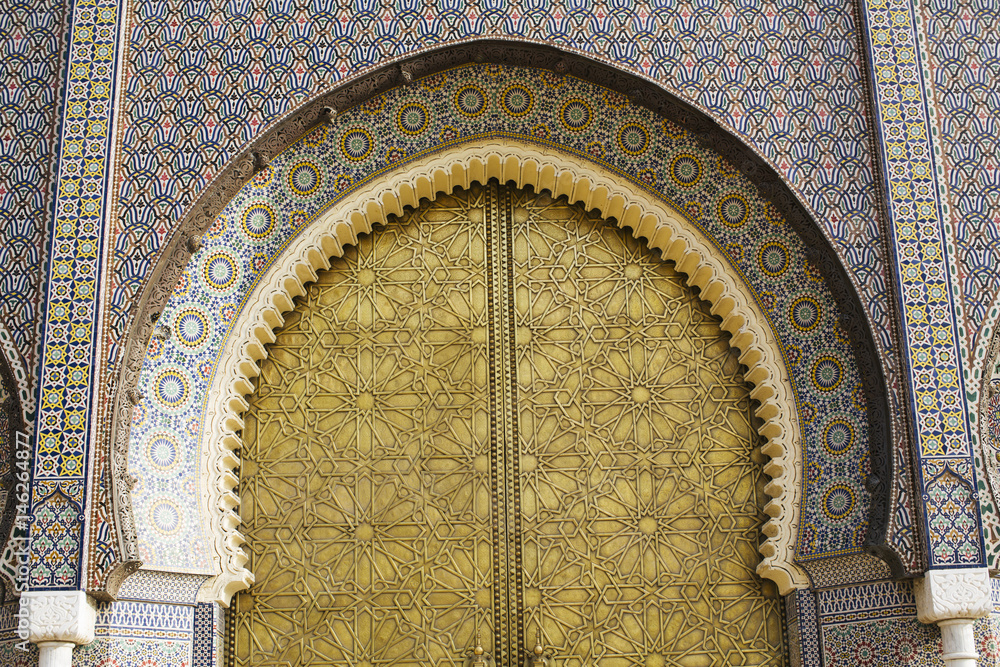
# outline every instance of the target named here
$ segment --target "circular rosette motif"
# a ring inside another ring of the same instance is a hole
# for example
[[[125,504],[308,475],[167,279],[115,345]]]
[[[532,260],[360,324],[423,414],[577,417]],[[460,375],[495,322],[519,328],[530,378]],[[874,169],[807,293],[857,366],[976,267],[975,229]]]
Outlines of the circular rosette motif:
[[[317,193],[321,187],[322,179],[321,169],[315,164],[310,161],[300,161],[294,165],[288,170],[287,177],[287,183],[290,191],[294,194],[300,197],[309,197]]]
[[[172,434],[163,431],[150,434],[147,439],[144,449],[146,461],[155,469],[162,472],[168,472],[174,469],[180,461],[179,444],[178,439]]]
[[[152,391],[152,397],[158,407],[172,413],[176,413],[185,409],[188,405],[192,392],[192,382],[185,369],[179,366],[171,366],[162,370],[153,378],[151,387]]]
[[[837,521],[842,520],[851,514],[856,504],[856,497],[853,489],[845,484],[834,484],[827,489],[823,496],[823,511],[827,518]]]
[[[201,277],[208,290],[220,295],[225,295],[233,292],[239,280],[240,269],[239,262],[229,251],[218,250],[207,254],[202,264]]]
[[[515,117],[523,117],[531,112],[534,104],[534,97],[532,92],[525,86],[519,84],[515,84],[506,88],[503,92],[501,98],[501,104],[504,111],[508,114]]]
[[[375,144],[374,140],[370,132],[366,128],[357,127],[346,130],[341,138],[340,145],[341,151],[343,155],[348,161],[355,162],[360,162],[365,160],[372,154]]]
[[[623,125],[619,130],[617,136],[617,142],[620,149],[629,155],[636,156],[643,154],[648,148],[650,144],[650,133],[644,126],[638,123],[632,122]]]
[[[790,264],[790,252],[788,247],[783,243],[779,241],[769,241],[760,246],[757,254],[758,266],[761,271],[766,275],[772,277],[778,277],[784,274]]]
[[[827,452],[834,456],[841,456],[851,449],[856,439],[855,432],[855,427],[848,421],[842,418],[833,418],[825,427],[823,431],[823,444]]]
[[[836,390],[841,384],[845,375],[843,363],[839,358],[831,355],[822,355],[813,362],[811,370],[811,376],[814,386],[822,392],[828,392]]]
[[[405,134],[412,136],[418,135],[424,132],[428,127],[430,120],[430,113],[427,107],[419,102],[412,101],[404,104],[399,108],[396,118],[399,130]]]
[[[150,522],[156,531],[163,535],[173,535],[179,532],[182,525],[181,516],[180,512],[176,504],[170,499],[161,497],[154,501],[150,507],[149,512],[149,516]]]
[[[722,198],[719,202],[717,208],[717,212],[723,223],[732,228],[738,228],[743,226],[749,217],[750,209],[748,201],[741,194],[733,193]]]
[[[703,172],[702,166],[700,160],[695,156],[687,153],[683,153],[674,157],[670,164],[669,173],[672,181],[676,184],[683,187],[692,187],[698,184],[702,176]]]
[[[175,318],[175,327],[178,342],[182,347],[192,349],[200,348],[208,339],[211,332],[211,328],[208,316],[199,308],[193,307],[180,311]]]
[[[485,92],[479,87],[475,85],[467,85],[460,88],[456,93],[454,97],[454,103],[459,112],[468,117],[475,117],[481,115],[484,111],[486,107],[487,97]]]
[[[559,118],[564,128],[572,132],[580,132],[585,130],[590,125],[594,115],[589,103],[582,99],[574,98],[565,101],[561,106]]]
[[[268,238],[276,227],[276,215],[273,208],[268,204],[261,201],[247,206],[241,218],[241,227],[244,234],[255,242]]]
[[[788,309],[788,314],[789,320],[797,330],[804,333],[811,332],[816,329],[821,320],[822,314],[822,308],[818,299],[810,295],[804,295],[793,300]]]

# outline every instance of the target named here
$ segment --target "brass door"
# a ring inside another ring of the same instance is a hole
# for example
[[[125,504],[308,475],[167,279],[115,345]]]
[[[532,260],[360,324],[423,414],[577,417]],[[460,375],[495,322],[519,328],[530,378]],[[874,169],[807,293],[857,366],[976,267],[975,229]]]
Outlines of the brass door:
[[[230,660],[237,665],[459,665],[479,639],[500,666],[520,665],[538,637],[559,666],[785,664],[780,598],[754,572],[764,503],[762,461],[742,371],[717,321],[672,268],[631,235],[567,202],[493,184],[441,197],[364,238],[314,284],[278,333],[247,413],[241,475],[242,519],[256,585],[236,598],[230,618]]]

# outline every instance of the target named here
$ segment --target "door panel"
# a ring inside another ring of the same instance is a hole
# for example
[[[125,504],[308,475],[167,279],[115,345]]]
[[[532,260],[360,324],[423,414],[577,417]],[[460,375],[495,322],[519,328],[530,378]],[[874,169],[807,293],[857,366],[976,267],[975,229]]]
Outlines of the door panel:
[[[445,195],[364,238],[314,284],[278,333],[247,414],[241,475],[241,512],[256,585],[237,598],[229,620],[235,648],[229,659],[239,665],[458,665],[479,638],[501,666],[520,664],[537,635],[562,666],[784,664],[780,599],[754,574],[764,498],[759,443],[751,425],[749,392],[725,333],[675,271],[628,234],[564,201],[493,185]]]

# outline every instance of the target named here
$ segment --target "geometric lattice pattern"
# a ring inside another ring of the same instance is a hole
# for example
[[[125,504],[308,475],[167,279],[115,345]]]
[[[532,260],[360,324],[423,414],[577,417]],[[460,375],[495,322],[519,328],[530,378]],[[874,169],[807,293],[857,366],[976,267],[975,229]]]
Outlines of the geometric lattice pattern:
[[[727,336],[674,270],[625,233],[581,209],[543,196],[489,185],[443,197],[362,240],[313,285],[277,337],[246,419],[241,483],[243,524],[257,584],[237,601],[235,620],[237,664],[459,664],[479,636],[502,665],[519,665],[538,638],[563,665],[784,664],[780,600],[754,573],[764,501],[762,465],[748,392]]]
[[[1000,27],[996,20],[996,6],[990,3],[955,0],[932,0],[918,5],[926,35],[931,77],[930,88],[937,106],[937,124],[940,130],[941,162],[947,187],[950,230],[955,245],[957,273],[952,291],[961,299],[964,317],[960,324],[960,341],[969,367],[981,361],[972,356],[975,350],[989,341],[978,339],[981,332],[995,325],[995,300],[1000,290],[997,268],[1000,264],[1000,93]]]
[[[935,626],[921,624],[912,616],[908,618],[891,618],[838,625],[824,625],[822,633],[823,639],[823,663],[825,667],[846,667],[887,665],[894,664],[910,667],[938,667],[941,663],[940,632]]]
[[[994,401],[991,396],[978,396],[981,376],[996,379],[995,360],[985,353],[995,339],[1000,311],[1000,284],[996,267],[1000,265],[1000,77],[1000,25],[995,21],[996,11],[990,3],[933,0],[919,5],[926,34],[932,93],[936,107],[943,175],[947,188],[946,208],[954,247],[951,289],[960,303],[959,336],[965,368],[966,391],[972,405],[977,401]],[[977,468],[988,566],[995,569],[1000,546],[1000,517],[996,510],[996,440],[981,443],[986,453],[985,466]],[[984,428],[996,433],[995,426],[983,422],[972,430],[973,442]],[[992,420],[989,416],[979,415],[979,420]],[[985,479],[992,475],[989,489]]]
[[[863,5],[872,41],[874,89],[887,179],[886,192],[891,219],[909,370],[922,484],[928,484],[935,475],[931,468],[950,464],[952,471],[963,470],[962,477],[953,478],[960,487],[976,487],[963,382],[961,348],[956,327],[956,312],[948,277],[947,245],[950,241],[948,223],[942,213],[925,85],[920,65],[920,46],[912,2],[905,0],[869,0]],[[957,514],[955,531],[962,532],[966,524],[973,526],[976,538],[952,543],[945,538],[953,529],[941,526],[950,509],[939,505],[930,497],[926,511],[931,566],[984,563],[978,506],[973,504]]]
[[[680,276],[650,253],[642,243],[600,221],[587,219],[579,207],[560,206],[544,196],[535,200],[516,194],[512,202],[517,431],[521,517],[525,635],[539,626],[565,665],[660,664],[781,664],[781,614],[774,587],[755,576],[763,502],[762,454],[750,420],[751,405],[735,354],[707,308],[686,289]]]
[[[748,180],[682,130],[612,92],[566,75],[497,66],[465,66],[388,92],[352,109],[347,109],[276,158],[239,193],[210,228],[159,320],[173,332],[168,340],[151,340],[139,383],[144,399],[135,414],[131,436],[131,465],[140,477],[133,503],[139,522],[141,556],[148,562],[206,568],[207,556],[196,509],[199,478],[197,447],[207,389],[219,354],[243,297],[291,239],[336,200],[385,169],[404,168],[407,161],[461,141],[475,141],[495,131],[522,141],[558,147],[610,168],[682,211],[716,243],[753,289],[784,350],[802,422],[806,481],[798,554],[810,558],[859,552],[865,530],[869,495],[863,480],[868,471],[866,405],[855,360],[840,323],[837,306],[797,235]]]

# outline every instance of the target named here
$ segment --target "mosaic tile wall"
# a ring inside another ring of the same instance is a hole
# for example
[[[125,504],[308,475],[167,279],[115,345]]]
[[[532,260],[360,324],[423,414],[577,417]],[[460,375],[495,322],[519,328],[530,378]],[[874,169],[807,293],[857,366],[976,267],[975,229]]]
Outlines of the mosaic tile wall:
[[[815,594],[809,590],[797,590],[785,597],[785,606],[787,621],[787,642],[790,664],[794,667],[822,667],[822,659]]]
[[[970,357],[983,343],[980,337],[986,324],[996,325],[996,296],[1000,290],[1000,275],[995,268],[1000,265],[1000,26],[995,3],[981,0],[931,0],[920,4],[923,27],[926,33],[933,101],[937,107],[937,122],[950,217],[953,221],[953,241],[955,258],[954,291],[962,301],[961,341],[970,366],[978,362]]]
[[[881,233],[865,121],[863,83],[851,4],[828,0],[800,3],[677,3],[581,2],[395,3],[390,13],[375,1],[320,7],[276,1],[210,4],[167,0],[138,6],[132,27],[118,180],[122,183],[116,227],[109,231],[112,250],[106,342],[109,359],[116,361],[129,310],[155,257],[182,211],[237,149],[288,108],[343,77],[390,57],[469,35],[507,35],[537,39],[613,59],[622,66],[649,75],[684,98],[695,101],[769,159],[826,227],[858,286],[886,355],[892,414],[900,415],[902,380],[898,377],[890,332]],[[908,483],[904,477],[895,480],[900,501],[892,520],[893,548],[914,568],[920,556],[912,538]],[[896,469],[907,469],[905,442],[896,447]]]
[[[89,667],[213,667],[218,664],[222,615],[216,611],[217,605],[195,603],[197,592],[206,577],[141,571],[127,579],[120,591],[120,600],[113,603],[99,603],[95,629],[96,641],[74,651],[74,665]]]
[[[0,606],[0,663],[6,667],[25,667],[37,665],[38,650],[36,646],[26,642],[18,635],[18,627],[19,623],[18,614],[20,605],[18,600]]]
[[[683,98],[695,101],[771,161],[827,229],[857,284],[887,358],[893,413],[901,411],[901,380],[895,373],[878,213],[864,112],[864,97],[851,4],[838,1],[731,3],[552,2],[394,3],[391,13],[374,1],[323,7],[274,1],[211,4],[164,0],[138,6],[131,34],[120,171],[121,193],[113,236],[106,341],[109,359],[116,359],[130,308],[153,261],[180,215],[227,160],[277,116],[315,92],[383,59],[468,35],[508,35],[538,39],[616,60],[620,65],[652,77]],[[918,558],[910,529],[912,511],[904,488],[892,522],[896,547],[914,568]],[[904,443],[897,450],[896,468],[906,470]]]
[[[55,138],[65,55],[65,2],[61,0],[9,0],[0,14],[0,112],[0,267],[0,319],[18,353],[22,357],[33,388],[39,355],[39,332],[47,252],[47,236],[52,206],[52,171],[57,145]]]
[[[401,1],[389,6],[368,0],[322,4],[273,0],[231,0],[217,4],[187,0],[157,0],[135,4],[131,32],[120,176],[122,184],[108,287],[112,293],[107,334],[113,358],[127,326],[128,310],[162,244],[183,211],[238,149],[284,112],[343,77],[412,50],[468,36],[501,34],[536,39],[606,57],[652,78],[706,109],[767,157],[818,216],[853,272],[883,347],[891,352],[884,258],[877,243],[880,237],[854,22],[850,4],[839,0],[809,0],[802,2],[642,2],[571,0]]]
[[[502,135],[562,150],[608,167],[683,211],[724,253],[748,283],[770,321],[789,367],[803,432],[804,499],[797,545],[798,558],[805,560],[860,552],[867,526],[868,495],[864,481],[869,468],[866,405],[855,361],[833,298],[802,243],[774,207],[760,198],[754,185],[683,130],[620,95],[581,80],[548,72],[491,65],[463,67],[397,88],[341,113],[281,154],[242,189],[207,232],[158,322],[172,331],[168,340],[151,340],[138,389],[144,397],[134,413],[129,467],[139,480],[132,496],[140,534],[140,556],[149,566],[209,570],[212,540],[204,538],[199,510],[202,419],[217,360],[231,326],[257,280],[292,239],[340,197],[386,171],[450,145]]]
[[[943,667],[941,656],[941,634],[937,625],[925,625],[916,620],[916,606],[911,582],[882,582],[876,584],[817,592],[817,614],[821,626],[823,667],[854,667],[896,665],[903,667]],[[981,667],[996,667],[1000,661],[1000,588],[993,579],[994,610],[992,614],[975,622],[974,631]]]
[[[73,665],[81,667],[190,667],[192,661],[195,607],[188,605],[175,605],[126,601],[98,605],[95,642],[74,650]]]
[[[1000,339],[994,338],[985,370],[987,381],[977,409],[978,431],[973,435],[978,435],[980,447],[977,451],[977,468],[981,475],[979,479],[980,503],[983,512],[984,534],[989,566],[995,568],[1000,557],[1000,517],[997,502],[1000,485],[1000,426],[1000,359],[997,358],[1000,353]]]
[[[195,610],[193,647],[192,656],[192,667],[214,667],[220,664],[224,655],[226,614],[224,609],[216,603],[199,603]]]

